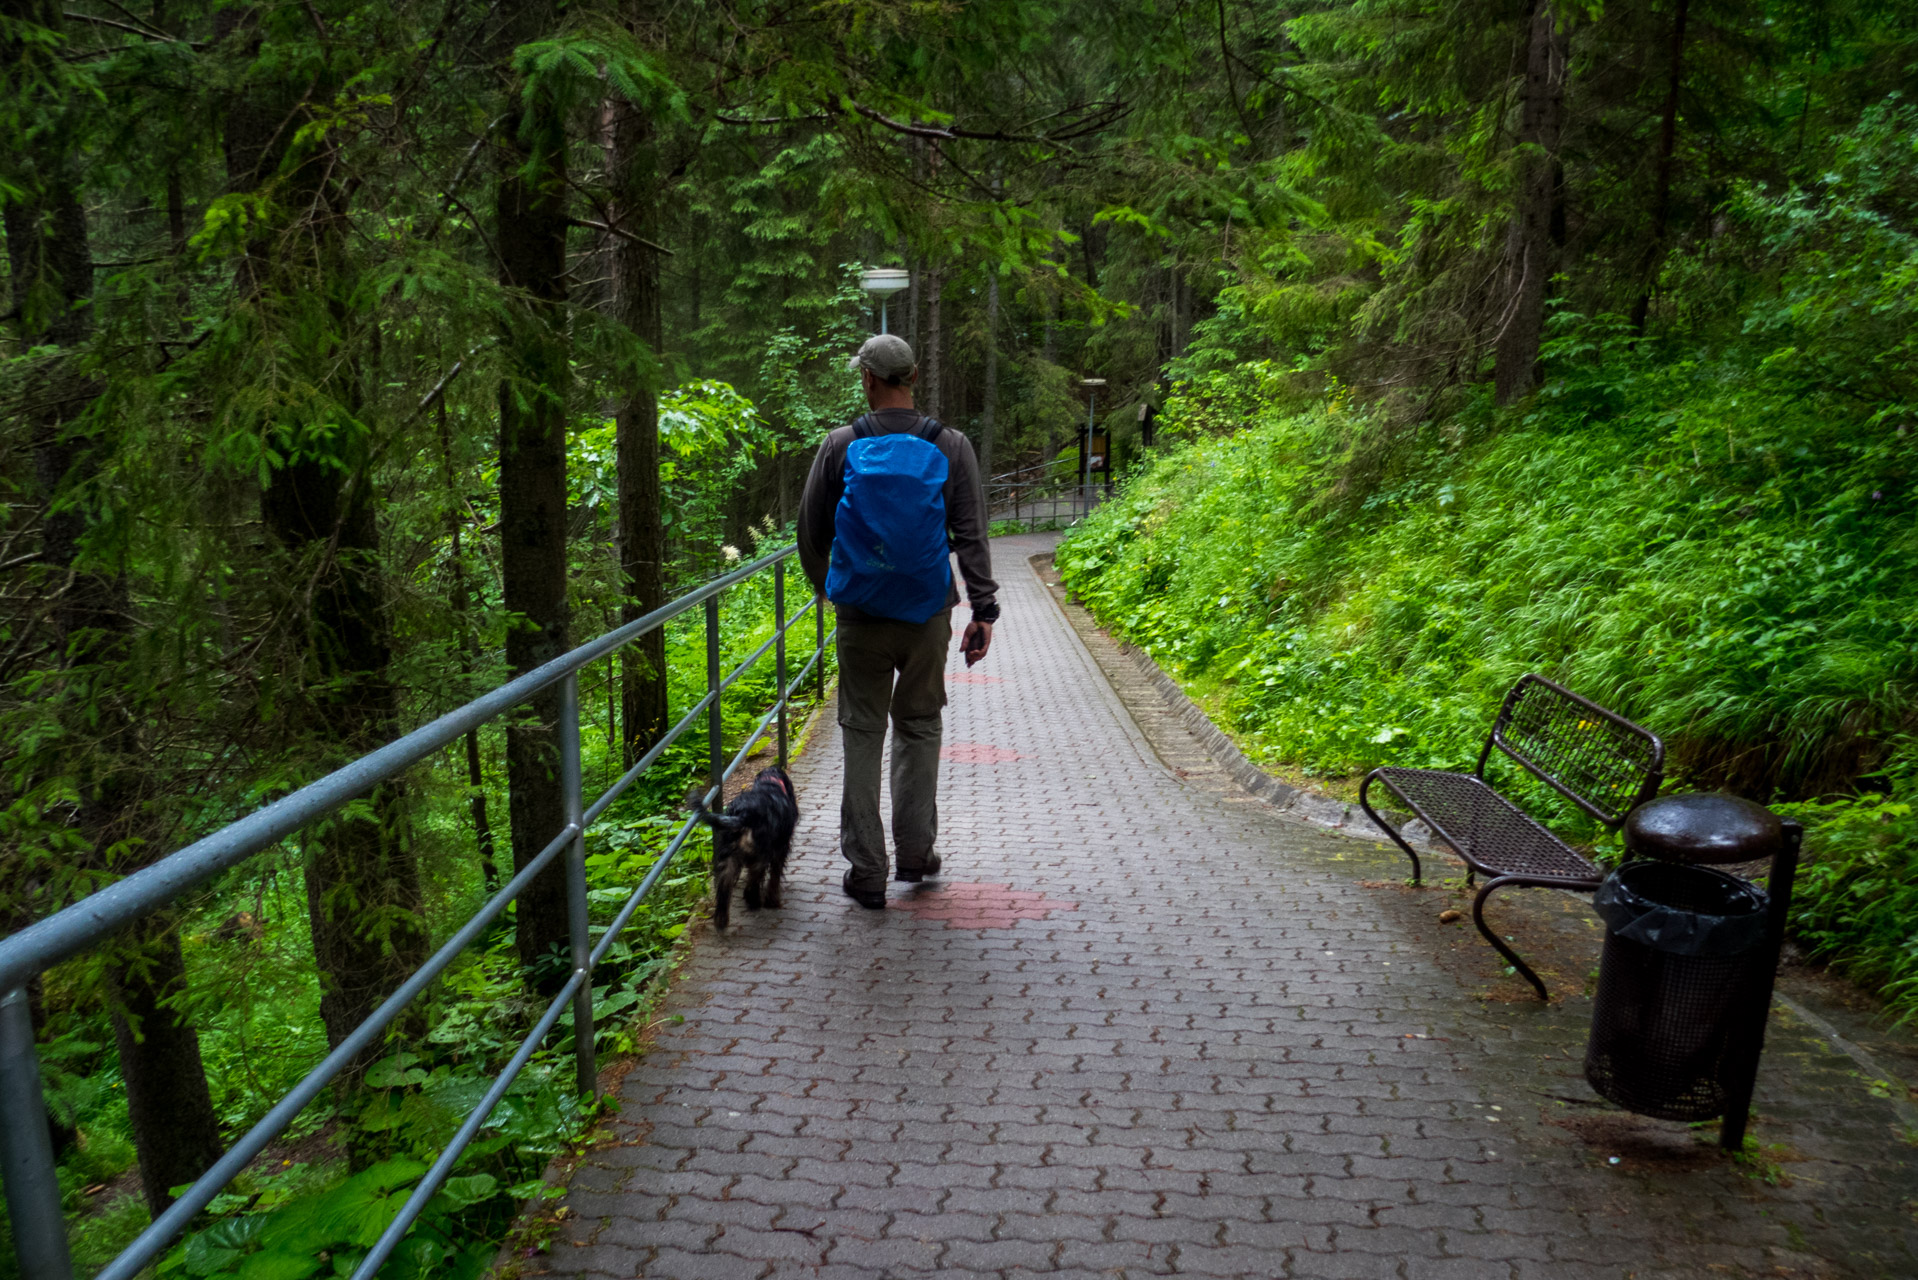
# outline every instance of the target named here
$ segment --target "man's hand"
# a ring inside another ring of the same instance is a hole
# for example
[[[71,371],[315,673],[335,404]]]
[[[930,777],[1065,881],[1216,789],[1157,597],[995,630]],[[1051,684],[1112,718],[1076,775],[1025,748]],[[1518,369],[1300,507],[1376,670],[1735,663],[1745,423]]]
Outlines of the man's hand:
[[[991,643],[993,624],[979,621],[972,621],[967,625],[962,638],[962,649],[967,667],[971,667],[986,656]]]

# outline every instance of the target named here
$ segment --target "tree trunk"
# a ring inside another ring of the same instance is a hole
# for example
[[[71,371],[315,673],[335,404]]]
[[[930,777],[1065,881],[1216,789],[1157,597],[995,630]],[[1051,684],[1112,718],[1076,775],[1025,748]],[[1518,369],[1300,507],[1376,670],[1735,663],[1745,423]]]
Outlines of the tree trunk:
[[[907,305],[903,336],[922,365],[925,359],[920,344],[923,334],[921,325],[922,303],[925,270],[923,261],[905,256],[904,261],[908,271]],[[908,137],[905,141],[915,181],[923,186],[927,178],[926,144],[922,138]],[[902,234],[901,252],[903,256],[908,247]]]
[[[1556,165],[1562,121],[1566,74],[1566,40],[1551,0],[1538,0],[1529,22],[1527,61],[1516,150],[1516,203],[1508,231],[1506,254],[1507,301],[1495,341],[1495,400],[1507,406],[1531,393],[1538,384],[1545,302],[1555,257],[1551,235]]]
[[[633,376],[616,409],[616,428],[619,546],[622,580],[621,623],[629,623],[664,605],[664,539],[659,472],[658,402],[654,389]],[[638,105],[618,102],[613,127],[612,181],[620,226],[645,240],[657,242],[657,161],[652,120]],[[657,628],[621,651],[621,709],[623,757],[630,768],[669,728],[664,628]],[[614,258],[614,318],[657,355],[663,343],[659,255],[647,246],[620,239]]]
[[[917,359],[924,360],[921,349],[921,327],[920,323],[923,271],[919,266],[911,264],[909,259],[909,281],[906,293],[905,322],[903,336]]]
[[[996,265],[989,265],[987,296],[983,398],[980,435],[979,464],[982,477],[991,480],[996,429],[996,413],[998,394],[998,363],[997,334],[1000,304],[1000,280]]]
[[[1041,291],[1043,310],[1042,357],[1047,365],[1056,365],[1058,361],[1056,322],[1059,300],[1059,287],[1057,275],[1058,260],[1055,256],[1057,249],[1050,249],[1040,260],[1042,282]]]
[[[1671,36],[1667,92],[1662,114],[1660,146],[1653,210],[1653,229],[1642,270],[1643,286],[1633,308],[1632,324],[1635,334],[1643,335],[1648,316],[1651,295],[1659,265],[1662,259],[1669,220],[1669,208],[1674,162],[1679,100],[1683,73],[1683,52],[1690,0],[1677,0]]]
[[[77,364],[78,349],[89,340],[93,262],[74,164],[69,102],[40,102],[53,122],[16,156],[10,176],[18,187],[4,207],[16,329],[22,348],[53,347],[28,373],[21,395],[38,484],[49,507],[42,526],[41,567],[58,589],[50,611],[63,677],[58,687],[61,720],[72,729],[53,746],[60,759],[48,762],[74,781],[76,829],[90,847],[86,859],[96,868],[122,874],[141,865],[146,762],[142,757],[129,650],[134,624],[120,552],[91,542],[118,522],[94,502],[60,502],[95,476],[108,441],[81,423],[101,388]],[[176,919],[162,914],[149,917],[109,947],[106,969],[133,1134],[148,1207],[156,1216],[173,1200],[167,1188],[199,1177],[222,1151],[195,1030],[170,1004],[184,970]],[[41,0],[4,0],[0,53],[10,67],[30,69],[39,51],[8,37],[37,27],[59,35],[61,7]]]
[[[305,639],[301,668],[293,673],[293,726],[312,736],[322,767],[337,767],[394,739],[399,729],[399,698],[392,679],[392,631],[366,457],[307,455],[275,469],[261,500],[262,519],[273,543],[285,555],[306,604],[296,632]],[[330,1046],[337,1047],[425,960],[429,949],[418,870],[413,850],[408,787],[396,779],[373,787],[367,802],[316,824],[307,843],[304,875],[312,944],[322,983],[320,1013]],[[354,361],[347,359],[338,375],[355,379]],[[350,406],[358,396],[341,386],[342,401]]]
[[[478,642],[470,617],[470,594],[463,548],[463,529],[446,404],[442,393],[437,410],[445,483],[453,583],[450,604],[459,632],[457,647],[461,677],[471,677],[477,664]],[[496,892],[502,883],[498,873],[494,836],[489,817],[482,764],[478,727],[468,730],[464,743],[469,792],[469,810],[474,826],[477,852],[484,885],[489,893]]]
[[[1155,367],[1163,377],[1164,368],[1172,358],[1175,346],[1177,326],[1177,286],[1176,273],[1167,267],[1165,274],[1164,304],[1160,322],[1155,328]]]
[[[399,696],[392,679],[393,636],[371,477],[370,428],[342,431],[322,443],[287,439],[261,498],[261,520],[282,561],[274,570],[287,592],[287,695],[278,722],[304,739],[321,767],[338,767],[390,741],[398,732]],[[291,226],[262,227],[237,268],[239,298],[270,318],[267,328],[324,325],[324,335],[286,353],[292,361],[311,361],[310,380],[344,421],[359,425],[362,403],[359,343],[344,237],[347,195],[329,176],[338,168],[328,141],[298,155],[291,150],[304,116],[297,104],[310,86],[284,81],[253,86],[236,97],[226,117],[228,184],[237,191],[278,183],[278,204],[302,218]],[[427,957],[429,943],[411,834],[408,788],[398,780],[377,785],[364,803],[314,825],[307,843],[305,878],[312,943],[322,982],[320,1013],[331,1047],[339,1046]],[[257,10],[234,11],[227,28],[258,50]]]
[[[512,293],[502,346],[507,371],[499,386],[499,474],[503,604],[514,620],[507,633],[507,657],[512,676],[519,677],[568,649],[566,505],[566,405],[571,363],[563,307],[566,297],[565,127],[561,109],[546,90],[523,96],[513,87],[521,117],[503,128],[496,206],[496,238],[501,283]],[[523,868],[559,834],[566,822],[558,753],[559,687],[553,686],[507,728],[511,838],[515,871]],[[564,982],[568,933],[563,870],[557,860],[516,899],[518,952],[540,989]],[[545,6],[532,6],[516,25],[545,14]],[[545,28],[522,30],[524,38],[536,38]]]
[[[1085,264],[1088,286],[1096,290],[1099,286],[1099,266],[1106,244],[1106,224],[1089,221],[1083,225],[1080,243]]]
[[[465,751],[470,795],[469,809],[475,830],[477,850],[484,885],[489,894],[496,892],[502,885],[497,866],[495,839],[488,812],[488,803],[484,788],[484,776],[478,729],[471,729],[465,736]],[[462,674],[470,674],[472,670],[470,656],[462,660]]]
[[[276,469],[262,498],[262,518],[274,543],[290,561],[305,600],[303,668],[297,673],[295,727],[313,735],[322,765],[337,767],[392,740],[398,733],[398,695],[391,678],[392,644],[386,585],[378,558],[378,530],[364,475],[367,460],[307,456]],[[306,894],[316,964],[322,977],[321,1016],[331,1047],[341,1044],[427,957],[429,939],[421,915],[422,893],[412,846],[408,788],[398,780],[376,785],[366,803],[316,824],[307,843]]]
[[[942,382],[942,350],[943,340],[942,317],[943,272],[937,268],[928,273],[927,288],[927,318],[925,351],[920,355],[921,375],[919,382],[919,409],[929,416],[939,419],[943,409]]]
[[[224,1153],[195,1030],[180,1017],[174,1003],[185,989],[186,975],[177,914],[168,909],[145,918],[126,932],[107,973],[114,1006],[113,1022],[144,1195],[150,1213],[156,1217],[175,1200],[169,1189],[198,1179]]]
[[[1191,309],[1191,286],[1185,283],[1185,274],[1181,273],[1177,258],[1172,265],[1172,359],[1178,359],[1185,354],[1185,334],[1192,331],[1188,314]]]

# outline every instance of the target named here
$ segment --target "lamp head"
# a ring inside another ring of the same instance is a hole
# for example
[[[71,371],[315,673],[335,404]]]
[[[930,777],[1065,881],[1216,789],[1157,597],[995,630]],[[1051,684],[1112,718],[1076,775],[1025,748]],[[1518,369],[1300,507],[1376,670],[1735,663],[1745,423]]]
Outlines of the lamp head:
[[[875,267],[861,271],[860,284],[863,290],[883,300],[888,297],[907,288],[910,282],[909,272],[901,268]]]

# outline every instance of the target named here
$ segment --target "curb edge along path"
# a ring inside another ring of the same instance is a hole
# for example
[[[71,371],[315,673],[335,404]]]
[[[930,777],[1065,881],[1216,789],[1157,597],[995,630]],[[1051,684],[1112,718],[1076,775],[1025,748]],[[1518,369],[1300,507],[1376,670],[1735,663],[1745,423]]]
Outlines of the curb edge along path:
[[[1581,1095],[1582,998],[1545,1008],[1483,1005],[1432,956],[1413,919],[1359,877],[1403,872],[1363,843],[1310,826],[1163,764],[1027,562],[1050,538],[997,539],[1005,615],[990,659],[968,675],[954,652],[941,801],[945,878],[894,890],[888,912],[863,912],[838,894],[836,735],[825,733],[795,767],[804,812],[784,912],[741,913],[730,937],[703,934],[661,1012],[683,1016],[624,1079],[610,1141],[582,1158],[566,1201],[571,1213],[542,1268],[551,1275],[876,1278],[943,1272],[977,1276],[1500,1277],[1900,1276],[1914,1274],[1914,1152],[1890,1139],[1885,1118],[1853,1105],[1849,1061],[1805,1035],[1777,1028],[1760,1088],[1761,1138],[1789,1147],[1780,1186],[1742,1175],[1683,1130],[1557,1101]]]

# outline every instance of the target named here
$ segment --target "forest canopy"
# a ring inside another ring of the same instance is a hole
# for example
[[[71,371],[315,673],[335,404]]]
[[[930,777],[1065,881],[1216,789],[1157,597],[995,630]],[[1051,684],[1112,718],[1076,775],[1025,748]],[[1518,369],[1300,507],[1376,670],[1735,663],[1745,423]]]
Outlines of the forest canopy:
[[[970,435],[990,475],[1079,466],[1087,378],[1119,491],[1061,550],[1061,566],[1105,621],[1190,681],[1255,755],[1333,782],[1385,761],[1456,764],[1518,671],[1557,673],[1668,737],[1680,786],[1729,786],[1823,822],[1799,933],[1894,994],[1918,992],[1914,866],[1918,623],[1912,481],[1918,269],[1918,7],[1905,0],[1361,0],[1320,2],[416,0],[0,0],[0,185],[6,308],[0,367],[0,921],[10,933],[763,549],[782,545],[815,442],[860,407],[843,358],[876,323],[858,271],[905,267],[888,320],[921,354],[920,406]],[[562,825],[550,699],[373,793],[102,950],[51,972],[30,993],[80,1253],[107,1258]],[[510,1023],[563,967],[564,906],[550,876],[345,1091],[304,1118],[280,1175],[252,1174],[218,1209],[237,1220],[416,1180]],[[529,1180],[580,1118],[559,1070],[514,1103],[402,1269],[475,1274]],[[703,693],[699,635],[665,628],[592,675],[587,770],[615,774]],[[593,852],[596,893],[637,882],[702,763],[671,753]],[[697,900],[696,860],[608,973],[603,999],[639,1011]],[[743,590],[727,613],[726,652],[743,656],[769,636],[771,600]],[[232,1274],[249,1254],[203,1233],[174,1257],[190,1275]],[[756,715],[770,686],[743,681],[727,697]]]

